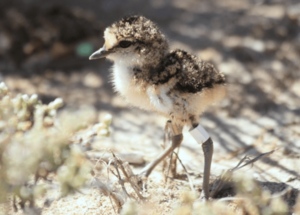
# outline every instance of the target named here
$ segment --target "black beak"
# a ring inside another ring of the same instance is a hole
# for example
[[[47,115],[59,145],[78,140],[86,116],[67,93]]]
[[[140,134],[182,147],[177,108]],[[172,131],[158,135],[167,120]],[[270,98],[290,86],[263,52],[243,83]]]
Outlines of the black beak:
[[[89,58],[89,60],[92,60],[106,57],[108,55],[112,52],[111,51],[107,51],[105,45],[104,46],[92,54]]]

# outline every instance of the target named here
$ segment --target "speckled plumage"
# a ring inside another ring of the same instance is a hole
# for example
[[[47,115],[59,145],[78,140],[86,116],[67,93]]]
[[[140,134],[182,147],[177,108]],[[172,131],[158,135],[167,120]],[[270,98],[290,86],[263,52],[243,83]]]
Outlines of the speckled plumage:
[[[169,51],[168,43],[166,38],[154,23],[142,16],[130,16],[122,19],[114,23],[106,29],[104,34],[106,51],[107,50],[111,53],[106,57],[114,61],[113,72],[113,81],[116,91],[120,93],[130,104],[144,109],[157,111],[170,119],[177,124],[182,125],[194,125],[198,123],[199,116],[209,105],[218,101],[225,95],[225,79],[224,75],[216,70],[213,65],[197,59],[197,57],[182,50]],[[120,46],[120,41],[130,41],[130,46],[124,49]]]

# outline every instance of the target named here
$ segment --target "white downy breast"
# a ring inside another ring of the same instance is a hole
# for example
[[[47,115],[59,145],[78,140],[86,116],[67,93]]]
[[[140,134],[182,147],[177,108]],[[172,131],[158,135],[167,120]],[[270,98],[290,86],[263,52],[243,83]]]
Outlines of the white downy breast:
[[[137,86],[133,85],[132,80],[133,82],[133,72],[131,68],[121,63],[115,63],[113,67],[113,81],[116,91],[126,99],[128,103],[134,106],[147,110],[152,110],[154,109],[150,102],[150,100],[146,94],[140,91],[142,90]]]

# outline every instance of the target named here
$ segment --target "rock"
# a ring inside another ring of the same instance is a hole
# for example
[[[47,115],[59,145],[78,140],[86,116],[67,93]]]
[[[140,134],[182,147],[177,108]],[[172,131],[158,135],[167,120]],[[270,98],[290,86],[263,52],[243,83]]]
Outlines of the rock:
[[[196,56],[199,56],[199,58],[205,61],[210,61],[221,62],[223,57],[222,56],[219,52],[212,48],[209,48],[202,50],[196,54],[198,55]]]
[[[284,17],[285,13],[285,8],[281,5],[260,5],[256,7],[254,7],[249,11],[249,15],[255,16],[259,16],[267,18],[277,19],[281,19]]]
[[[263,118],[259,118],[256,122],[257,124],[262,125],[260,126],[267,128],[265,129],[270,129],[275,127],[279,125],[278,124],[274,119],[266,117],[261,117]]]
[[[98,88],[102,86],[103,82],[100,76],[97,75],[93,72],[88,72],[87,76],[86,74],[83,80],[83,84],[87,87],[94,88]]]
[[[300,3],[294,5],[290,5],[287,9],[287,12],[288,16],[292,19],[298,19],[296,20],[300,21]]]
[[[243,41],[243,46],[253,50],[257,52],[264,52],[265,50],[265,45],[263,41],[262,40],[258,40],[250,37],[246,37]]]

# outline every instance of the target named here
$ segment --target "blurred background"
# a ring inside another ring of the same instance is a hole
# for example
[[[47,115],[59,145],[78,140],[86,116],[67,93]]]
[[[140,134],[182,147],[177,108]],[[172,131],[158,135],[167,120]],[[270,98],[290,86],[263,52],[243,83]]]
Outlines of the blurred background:
[[[100,114],[110,113],[114,116],[113,125],[112,141],[116,146],[124,146],[123,150],[137,150],[145,153],[150,152],[149,157],[155,157],[162,141],[165,119],[155,114],[128,107],[124,101],[114,93],[110,81],[111,63],[104,59],[93,61],[88,60],[89,55],[103,45],[103,31],[108,25],[126,15],[135,14],[143,15],[157,23],[170,40],[171,48],[180,48],[190,52],[202,59],[213,63],[218,69],[226,74],[228,82],[228,95],[223,101],[206,112],[202,118],[202,124],[212,136],[215,141],[214,170],[225,166],[243,154],[255,154],[279,147],[282,149],[276,156],[262,160],[266,167],[261,173],[274,166],[281,174],[269,176],[270,172],[259,177],[272,178],[281,181],[292,177],[299,177],[300,166],[297,162],[300,152],[300,5],[298,0],[176,0],[127,0],[53,0],[49,1],[29,0],[0,0],[0,79],[5,82],[10,90],[15,93],[38,94],[45,104],[59,97],[63,98],[67,106],[78,107],[82,105],[92,105]],[[202,153],[199,146],[186,134],[181,153],[191,153],[182,160],[193,159],[195,149]],[[199,163],[203,162],[200,156]]]

